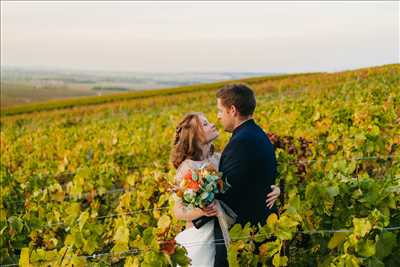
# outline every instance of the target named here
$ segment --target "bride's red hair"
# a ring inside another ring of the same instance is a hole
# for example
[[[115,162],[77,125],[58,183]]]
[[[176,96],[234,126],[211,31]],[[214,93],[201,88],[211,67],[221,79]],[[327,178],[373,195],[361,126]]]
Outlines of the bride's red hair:
[[[203,114],[198,112],[195,112],[186,114],[176,128],[175,136],[173,145],[171,153],[171,161],[176,170],[182,162],[187,159],[198,161],[202,160],[203,151],[201,145],[206,142],[205,134],[203,128],[200,118]],[[213,153],[213,146],[211,146],[211,153]]]

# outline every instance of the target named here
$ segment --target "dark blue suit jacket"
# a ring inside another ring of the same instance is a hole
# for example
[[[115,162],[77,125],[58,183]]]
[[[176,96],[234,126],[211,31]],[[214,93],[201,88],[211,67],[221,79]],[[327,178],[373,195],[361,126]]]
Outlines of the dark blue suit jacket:
[[[223,178],[228,181],[231,187],[226,193],[217,195],[217,198],[226,203],[238,216],[237,222],[243,225],[250,221],[254,226],[254,224],[260,223],[264,225],[268,216],[271,212],[266,206],[266,196],[271,190],[271,185],[275,185],[276,169],[276,161],[274,147],[263,130],[252,119],[246,121],[235,129],[229,142],[222,153],[220,162],[219,169],[223,174]]]
[[[253,225],[259,224],[264,225],[269,214],[278,212],[275,206],[270,210],[266,206],[266,197],[268,193],[272,191],[270,186],[275,184],[277,170],[274,145],[273,146],[265,132],[251,119],[243,123],[235,129],[229,142],[222,153],[220,162],[219,169],[223,174],[223,178],[227,180],[231,187],[226,193],[217,195],[217,199],[221,200],[229,206],[238,216],[236,223],[240,223],[243,227],[248,221]],[[221,267],[228,266],[226,248],[219,241],[216,246],[215,266]],[[215,220],[214,235],[216,240],[221,240],[223,237],[217,220]]]

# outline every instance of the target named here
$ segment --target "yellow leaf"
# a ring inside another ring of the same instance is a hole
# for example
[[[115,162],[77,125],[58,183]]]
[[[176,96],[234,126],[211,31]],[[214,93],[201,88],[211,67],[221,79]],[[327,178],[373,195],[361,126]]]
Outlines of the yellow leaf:
[[[72,266],[77,267],[83,267],[87,266],[87,263],[85,258],[83,257],[81,257],[74,255],[71,260]]]
[[[65,193],[62,191],[56,191],[56,192],[52,194],[52,199],[57,201],[59,202],[63,202],[65,197]]]
[[[20,256],[19,265],[25,267],[25,266],[29,267],[30,266],[29,261],[29,248],[22,248]]]
[[[122,225],[118,227],[114,235],[114,238],[113,238],[116,243],[128,243],[129,239],[129,230],[126,226]]]
[[[121,197],[120,204],[124,207],[129,208],[131,199],[131,194],[132,193],[128,192],[126,193]]]
[[[273,213],[267,218],[267,222],[268,226],[274,227],[273,226],[278,222],[278,218],[276,214],[274,213]]]
[[[129,256],[131,257],[127,257],[125,261],[124,267],[140,267],[140,263],[137,257]]]
[[[362,237],[366,235],[371,229],[372,228],[371,224],[368,220],[367,218],[355,218],[353,219],[354,229],[354,233],[356,236],[360,236]]]
[[[319,112],[318,111],[313,115],[312,120],[315,121],[319,120],[320,118],[321,117]]]
[[[328,150],[331,152],[335,151],[336,147],[334,143],[329,143],[328,146]]]
[[[113,137],[112,141],[112,145],[116,145],[118,142],[118,138],[117,137]]]
[[[129,175],[126,180],[127,183],[131,186],[133,186],[136,182],[136,177],[133,175]]]
[[[89,213],[86,211],[84,212],[83,212],[80,216],[78,220],[79,222],[79,228],[81,232],[82,230],[82,229],[86,222],[89,217]]]
[[[162,215],[159,220],[157,225],[158,227],[161,231],[161,232],[165,232],[170,225],[171,221],[170,217],[167,215]]]

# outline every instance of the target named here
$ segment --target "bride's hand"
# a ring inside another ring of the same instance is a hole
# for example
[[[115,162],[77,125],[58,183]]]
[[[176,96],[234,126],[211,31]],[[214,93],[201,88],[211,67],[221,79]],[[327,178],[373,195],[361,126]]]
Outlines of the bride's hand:
[[[271,208],[274,204],[277,198],[279,197],[280,193],[280,188],[274,185],[273,185],[270,187],[274,190],[268,194],[267,197],[266,203],[268,208]]]
[[[203,209],[202,209],[204,213],[204,215],[208,217],[212,217],[217,215],[217,202],[215,201],[214,200],[211,204]]]

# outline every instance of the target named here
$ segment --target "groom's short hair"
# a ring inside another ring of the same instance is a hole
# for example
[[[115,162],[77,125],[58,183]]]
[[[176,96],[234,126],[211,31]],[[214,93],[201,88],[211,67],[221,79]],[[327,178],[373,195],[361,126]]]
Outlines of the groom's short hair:
[[[248,85],[240,83],[241,84],[232,84],[226,85],[217,91],[216,97],[220,99],[222,103],[225,107],[229,107],[232,105],[236,107],[236,108],[242,116],[248,116],[253,114],[256,106],[256,101],[254,93],[252,89]]]

